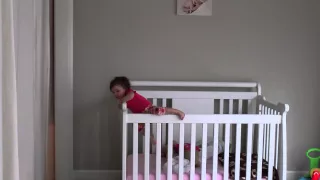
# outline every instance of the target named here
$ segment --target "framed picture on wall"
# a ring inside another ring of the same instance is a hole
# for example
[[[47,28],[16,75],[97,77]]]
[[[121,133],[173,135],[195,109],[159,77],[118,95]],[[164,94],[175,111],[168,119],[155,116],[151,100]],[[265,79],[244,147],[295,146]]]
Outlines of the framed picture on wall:
[[[206,16],[211,16],[212,14],[212,0],[177,0],[177,14],[180,15],[189,15]]]

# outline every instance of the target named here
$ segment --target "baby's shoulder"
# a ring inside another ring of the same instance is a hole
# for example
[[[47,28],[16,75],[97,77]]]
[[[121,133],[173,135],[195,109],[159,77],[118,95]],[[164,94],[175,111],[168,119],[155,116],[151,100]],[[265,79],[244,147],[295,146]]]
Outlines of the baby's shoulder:
[[[134,90],[133,91],[133,95],[135,99],[141,99],[139,100],[143,99],[144,100],[148,98],[144,97],[145,96],[140,93]]]
[[[127,95],[131,94],[132,95],[136,94],[136,91],[132,89],[127,89],[125,94]]]

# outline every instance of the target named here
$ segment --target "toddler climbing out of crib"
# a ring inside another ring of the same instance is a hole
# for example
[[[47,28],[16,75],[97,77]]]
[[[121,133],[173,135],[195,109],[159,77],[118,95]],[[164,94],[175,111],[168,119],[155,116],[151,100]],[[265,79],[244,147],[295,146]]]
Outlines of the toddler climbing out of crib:
[[[172,114],[176,115],[180,118],[179,119],[183,120],[185,115],[182,111],[177,109],[166,107],[161,107],[152,105],[147,99],[132,89],[131,86],[130,80],[126,77],[122,76],[118,77],[115,77],[110,83],[110,90],[114,95],[118,101],[120,107],[122,103],[127,103],[127,108],[133,113],[144,113],[158,115]],[[139,127],[138,131],[143,135],[144,135],[144,123],[140,124],[139,123]],[[153,135],[151,133],[150,137],[151,143],[156,144],[156,141]]]

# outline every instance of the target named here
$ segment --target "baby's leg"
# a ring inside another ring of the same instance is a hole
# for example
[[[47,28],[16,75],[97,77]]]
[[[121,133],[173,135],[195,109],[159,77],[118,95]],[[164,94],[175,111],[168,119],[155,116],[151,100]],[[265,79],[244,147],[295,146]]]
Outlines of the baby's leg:
[[[138,132],[142,134],[144,137],[145,133],[145,124],[143,123],[139,123],[138,126]]]
[[[141,135],[145,136],[145,131],[144,124],[140,123],[142,124],[139,124],[139,131],[138,129],[139,133],[141,133]],[[150,140],[151,144],[155,145],[156,143],[156,139],[155,139],[153,134],[150,133]]]
[[[157,142],[153,134],[150,134],[150,140],[153,145],[156,145],[157,143]]]

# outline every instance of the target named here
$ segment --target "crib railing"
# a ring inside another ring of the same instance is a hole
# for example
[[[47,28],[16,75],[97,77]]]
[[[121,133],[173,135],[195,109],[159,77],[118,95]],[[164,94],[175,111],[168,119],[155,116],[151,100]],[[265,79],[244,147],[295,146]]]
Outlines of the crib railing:
[[[206,115],[193,115],[187,114],[183,121],[177,119],[177,117],[172,115],[160,116],[156,116],[145,114],[128,114],[126,110],[126,104],[123,105],[123,168],[123,180],[127,179],[126,169],[127,167],[127,128],[128,124],[133,124],[133,134],[132,138],[133,142],[133,180],[138,180],[138,127],[138,123],[145,123],[144,162],[144,179],[148,180],[150,175],[150,123],[152,118],[152,123],[156,124],[156,138],[157,142],[156,149],[156,180],[160,180],[162,171],[161,162],[161,131],[162,133],[161,124],[168,124],[168,133],[167,138],[168,148],[167,163],[168,161],[167,172],[167,179],[172,180],[173,138],[173,124],[179,124],[179,165],[183,164],[184,156],[184,132],[186,123],[191,125],[191,137],[190,180],[195,178],[195,154],[196,124],[202,124],[202,150],[201,173],[201,179],[206,179],[207,174],[206,170],[207,154],[207,133],[208,125],[211,124],[214,126],[214,137],[213,135],[214,149],[212,158],[213,160],[213,166],[211,176],[213,180],[217,178],[218,174],[218,138],[220,125],[225,125],[224,138],[224,159],[223,176],[224,180],[229,179],[229,157],[230,131],[230,125],[236,125],[235,180],[239,179],[240,169],[241,137],[242,125],[245,124],[248,126],[247,130],[246,165],[247,163],[246,174],[246,179],[251,179],[251,156],[254,139],[251,135],[255,125],[258,126],[256,139],[261,143],[257,143],[258,162],[257,173],[257,180],[261,179],[262,171],[262,159],[268,159],[268,180],[271,180],[273,175],[273,166],[277,167],[279,161],[279,133],[281,132],[283,141],[280,144],[286,142],[285,116],[288,110],[288,106],[282,104],[274,105],[268,102],[263,98],[259,96],[258,101],[259,114],[246,114],[236,115],[228,114]],[[182,166],[180,166],[178,176],[180,180],[182,180],[184,175]],[[285,173],[281,173],[281,179],[286,179]],[[286,157],[282,156],[282,163],[286,163]],[[286,165],[282,165],[282,170],[285,170]],[[286,151],[282,148],[282,154]]]
[[[280,173],[279,174],[281,180],[286,180],[287,170],[287,142],[286,117],[289,110],[289,105],[280,103],[276,105],[268,101],[262,96],[257,96],[257,109],[259,114],[266,115],[281,115],[281,124],[276,124],[275,129],[271,128],[271,124],[264,124],[263,127],[263,148],[262,146],[263,152],[263,158],[274,160],[275,168],[277,168]],[[275,148],[269,147],[273,144],[275,144]]]

